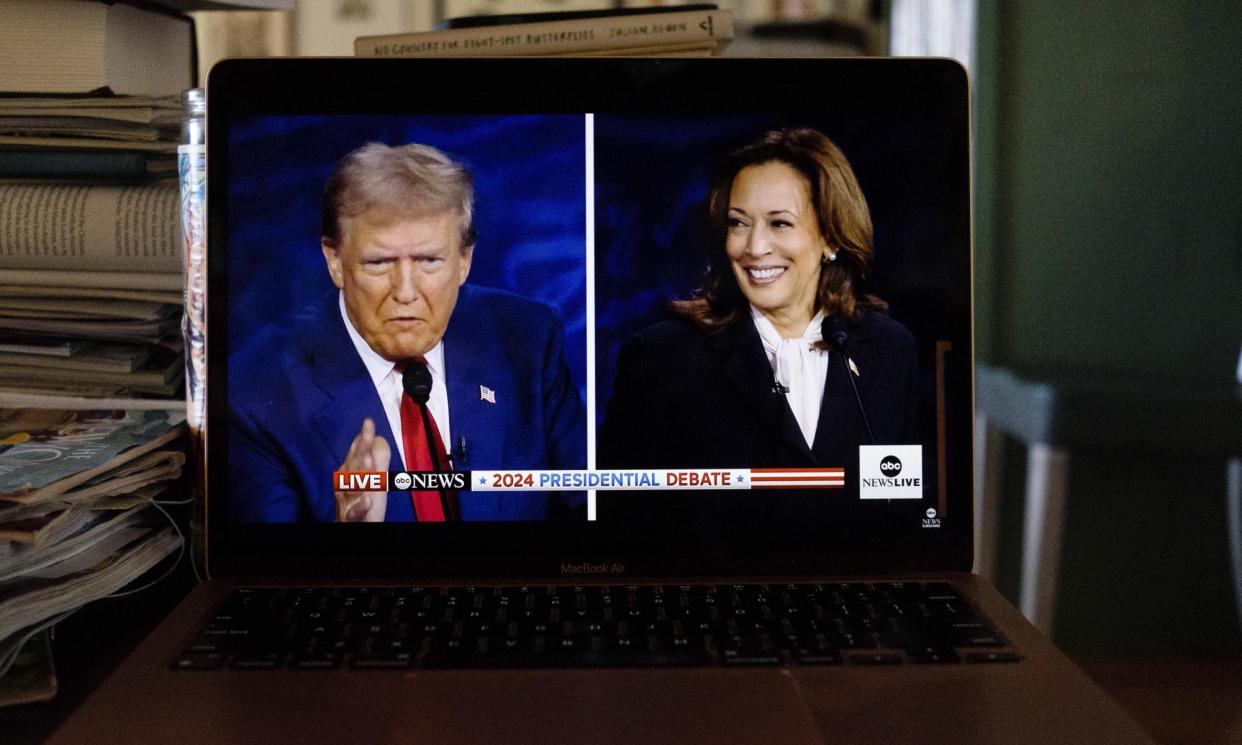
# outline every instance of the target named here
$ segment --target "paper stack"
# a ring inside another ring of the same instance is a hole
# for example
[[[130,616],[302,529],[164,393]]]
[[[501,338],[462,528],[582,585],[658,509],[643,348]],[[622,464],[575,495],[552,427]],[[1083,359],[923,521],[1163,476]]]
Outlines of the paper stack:
[[[178,482],[185,459],[183,413],[169,411],[0,409],[0,675],[12,664],[25,641],[76,608],[120,590],[184,546],[181,532],[161,504],[184,501],[167,493]]]
[[[133,180],[176,176],[176,154],[183,108],[178,97],[93,95],[85,94],[78,96],[6,96],[0,99],[0,177],[45,179],[62,178],[84,181]]]
[[[183,279],[176,158],[184,109],[180,92],[196,84],[193,24],[183,13],[150,5],[69,0],[6,0],[0,4],[0,22],[7,43],[0,45],[0,407],[31,404],[12,395],[33,393],[53,397],[36,401],[45,406],[69,405],[76,398],[179,399],[183,365],[179,328]]]

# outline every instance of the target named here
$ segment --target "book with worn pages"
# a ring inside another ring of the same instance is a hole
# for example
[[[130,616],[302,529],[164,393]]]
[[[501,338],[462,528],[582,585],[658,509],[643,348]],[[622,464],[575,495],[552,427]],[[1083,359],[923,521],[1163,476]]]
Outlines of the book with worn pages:
[[[359,37],[355,41],[355,55],[362,57],[466,57],[489,56],[710,56],[721,52],[734,35],[732,12],[696,4],[688,9],[673,7],[643,12],[575,12],[504,16],[494,23],[469,24],[436,31]]]
[[[4,29],[4,43],[0,45],[0,92],[83,93],[105,89],[114,94],[151,94],[176,95],[196,82],[194,22],[187,16],[133,4],[100,2],[96,0],[6,0],[0,4],[0,28]]]

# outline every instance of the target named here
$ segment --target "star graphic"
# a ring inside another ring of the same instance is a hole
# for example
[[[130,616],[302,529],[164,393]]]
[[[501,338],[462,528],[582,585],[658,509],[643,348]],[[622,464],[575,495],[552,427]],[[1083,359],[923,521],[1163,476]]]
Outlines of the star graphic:
[[[739,474],[736,478],[737,478],[737,483],[743,483],[745,478],[744,475]]]
[[[479,481],[480,485],[486,485],[486,478],[484,477],[480,477]]]

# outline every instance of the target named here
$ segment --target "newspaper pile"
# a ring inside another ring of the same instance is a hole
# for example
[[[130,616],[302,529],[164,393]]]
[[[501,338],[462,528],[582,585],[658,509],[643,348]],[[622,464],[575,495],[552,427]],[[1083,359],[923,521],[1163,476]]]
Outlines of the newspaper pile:
[[[66,614],[94,600],[116,593],[175,553],[185,550],[182,533],[162,505],[185,501],[170,489],[179,479],[185,460],[185,415],[181,412],[158,410],[84,410],[0,409],[0,676],[13,663],[24,643]]]

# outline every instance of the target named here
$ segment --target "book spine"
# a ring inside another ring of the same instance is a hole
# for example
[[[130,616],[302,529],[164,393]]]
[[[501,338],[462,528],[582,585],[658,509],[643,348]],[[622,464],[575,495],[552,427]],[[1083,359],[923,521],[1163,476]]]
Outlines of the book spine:
[[[7,270],[66,270],[171,273],[181,271],[178,189],[175,181],[132,185],[91,185],[69,182],[0,182],[0,266]]]
[[[720,48],[716,44],[699,42],[693,43],[644,47],[632,47],[601,49],[595,49],[571,53],[560,53],[533,55],[527,55],[534,57],[596,57],[619,56],[658,56],[678,54],[691,54],[709,56]]]
[[[633,47],[648,47],[695,42],[726,41],[733,38],[732,14],[727,11],[699,11],[604,18],[595,18],[415,33],[360,37],[355,40],[355,55],[362,57],[449,57],[547,55]]]
[[[29,151],[0,151],[0,178],[57,178],[142,179],[148,176],[148,158],[145,154],[131,152]]]
[[[99,288],[123,290],[135,290],[180,292],[183,288],[183,278],[181,273],[155,273],[124,271],[68,271],[61,269],[9,269],[7,259],[0,262],[0,287],[28,287],[67,288]]]

